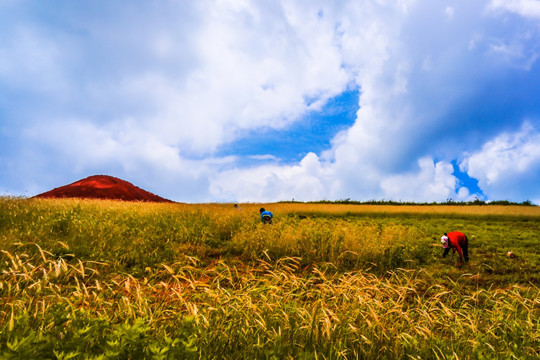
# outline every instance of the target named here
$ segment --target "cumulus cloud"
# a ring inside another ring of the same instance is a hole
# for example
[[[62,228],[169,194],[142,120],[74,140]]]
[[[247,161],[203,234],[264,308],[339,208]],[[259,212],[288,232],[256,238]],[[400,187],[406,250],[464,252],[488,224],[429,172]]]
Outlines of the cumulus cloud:
[[[301,201],[305,201],[324,198],[326,193],[326,184],[329,180],[331,174],[322,167],[316,154],[310,153],[297,165],[282,166],[274,165],[259,166],[248,169],[233,169],[221,172],[212,179],[210,190],[214,196],[225,200],[252,201],[262,201],[289,200],[293,199]]]
[[[467,201],[473,198],[468,189],[460,186],[451,164],[440,162],[435,163],[431,158],[418,159],[418,169],[405,174],[396,174],[392,175],[379,173],[375,168],[364,167],[360,164],[354,164],[347,173],[335,163],[329,163],[310,153],[297,165],[286,166],[268,165],[254,167],[247,169],[235,169],[219,173],[212,181],[211,190],[215,196],[228,200],[251,201],[258,199],[269,201],[293,199],[303,201],[318,199],[339,199],[351,197],[362,200],[381,199],[400,201],[445,201],[449,199],[460,201]]]
[[[253,167],[248,169],[236,169],[222,172],[212,179],[211,190],[215,196],[230,201],[234,200],[243,201],[275,201],[276,199],[305,201],[317,199],[335,199],[352,198],[362,200],[381,199],[399,201],[420,201],[427,202],[436,201],[443,202],[449,199],[460,201],[469,201],[474,197],[466,187],[459,186],[459,182],[453,173],[453,165],[443,162],[435,162],[430,158],[418,159],[418,169],[405,174],[378,174],[377,169],[364,167],[357,164],[347,172],[332,163],[323,162],[314,154],[310,152],[298,165],[286,166],[269,165]]]
[[[422,202],[436,201],[441,202],[450,199],[464,201],[469,200],[469,190],[466,188],[458,188],[458,180],[453,174],[453,165],[442,162],[434,163],[432,159],[428,158],[423,158],[418,160],[419,169],[417,173],[393,175],[382,180],[381,186],[386,199],[399,199],[405,201],[424,201]]]
[[[479,181],[479,185],[490,198],[499,199],[516,199],[520,201],[533,200],[537,203],[540,198],[540,191],[537,185],[540,181],[540,132],[527,121],[517,132],[506,132],[485,143],[480,150],[472,153],[466,157],[460,165],[461,169]]]

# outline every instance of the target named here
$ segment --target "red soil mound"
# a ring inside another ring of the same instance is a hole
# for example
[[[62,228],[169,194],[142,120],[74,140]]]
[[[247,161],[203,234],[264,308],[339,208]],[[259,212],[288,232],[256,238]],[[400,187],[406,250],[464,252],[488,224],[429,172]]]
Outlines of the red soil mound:
[[[128,201],[165,202],[173,202],[141,189],[126,181],[114,177],[102,175],[94,175],[65,186],[59,187],[35,196],[38,198],[79,198],[102,199],[108,199]]]

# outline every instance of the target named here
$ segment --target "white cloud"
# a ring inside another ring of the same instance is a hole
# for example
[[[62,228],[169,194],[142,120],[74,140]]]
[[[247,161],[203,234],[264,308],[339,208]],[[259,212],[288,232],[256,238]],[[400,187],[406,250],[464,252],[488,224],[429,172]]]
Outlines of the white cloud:
[[[540,181],[540,132],[527,122],[517,131],[512,133],[503,133],[483,145],[481,149],[467,156],[460,165],[461,169],[479,181],[479,185],[491,199],[511,199],[526,200],[530,198],[540,198],[540,190],[537,185]]]
[[[293,199],[303,201],[311,200],[351,198],[362,200],[381,199],[400,201],[422,201],[426,202],[437,201],[441,202],[451,199],[458,201],[468,201],[473,198],[468,189],[460,186],[458,180],[453,174],[453,165],[443,162],[435,162],[429,158],[418,159],[418,171],[404,174],[378,174],[377,169],[365,167],[358,163],[346,171],[340,164],[323,162],[315,154],[310,153],[297,165],[288,166],[266,165],[243,169],[237,169],[221,172],[211,180],[211,191],[215,197],[230,201],[269,201]]]
[[[393,175],[389,176],[382,180],[381,185],[383,190],[384,198],[389,199],[408,201],[420,201],[425,202],[436,201],[440,202],[452,199],[462,201],[469,200],[469,193],[468,189],[462,187],[458,188],[458,181],[453,174],[453,168],[451,164],[440,162],[435,163],[431,158],[423,158],[418,160],[419,169],[417,173]]]
[[[520,68],[526,71],[530,71],[533,66],[536,62],[539,56],[535,49],[526,49],[521,39],[515,39],[510,42],[505,42],[497,41],[492,43],[489,47],[488,53],[497,58],[502,62],[512,66]]]
[[[321,199],[325,197],[325,183],[329,174],[322,167],[317,156],[310,152],[298,165],[286,166],[266,165],[245,169],[234,169],[221,172],[212,179],[210,190],[215,197],[230,201],[257,201],[294,200],[304,201],[316,199]]]
[[[252,155],[248,157],[251,159],[264,161],[262,160],[271,160],[275,161],[279,160],[278,158],[274,156],[269,154],[264,154],[266,155]]]
[[[499,11],[504,10],[518,14],[525,17],[540,19],[540,2],[537,0],[492,0],[488,7],[489,11]]]

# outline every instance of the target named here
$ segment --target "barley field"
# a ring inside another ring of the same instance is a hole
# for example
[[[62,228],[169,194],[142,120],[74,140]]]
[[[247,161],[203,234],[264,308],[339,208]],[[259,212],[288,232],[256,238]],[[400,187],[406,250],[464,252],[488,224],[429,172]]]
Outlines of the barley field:
[[[230,204],[167,204],[80,200],[49,200],[0,198],[0,359],[536,359],[540,357],[540,207],[530,206],[405,206],[282,203],[270,204],[240,204],[239,210]],[[441,259],[440,235],[453,229],[465,232],[470,240],[470,262],[459,269],[457,255]],[[275,214],[273,225],[261,225],[258,214],[261,205]]]

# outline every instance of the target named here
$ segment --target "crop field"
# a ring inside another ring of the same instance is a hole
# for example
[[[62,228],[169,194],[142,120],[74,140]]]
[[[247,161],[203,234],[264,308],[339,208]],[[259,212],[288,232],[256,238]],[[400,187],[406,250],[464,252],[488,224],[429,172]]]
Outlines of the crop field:
[[[240,204],[239,210],[230,204],[167,204],[80,200],[51,200],[0,198],[0,359],[536,359],[540,357],[540,207],[530,206],[406,206],[280,203],[272,204]],[[440,235],[453,230],[463,231],[470,238],[470,262],[459,268],[457,254],[441,258]],[[259,208],[263,206],[274,213],[274,224],[260,224]]]

